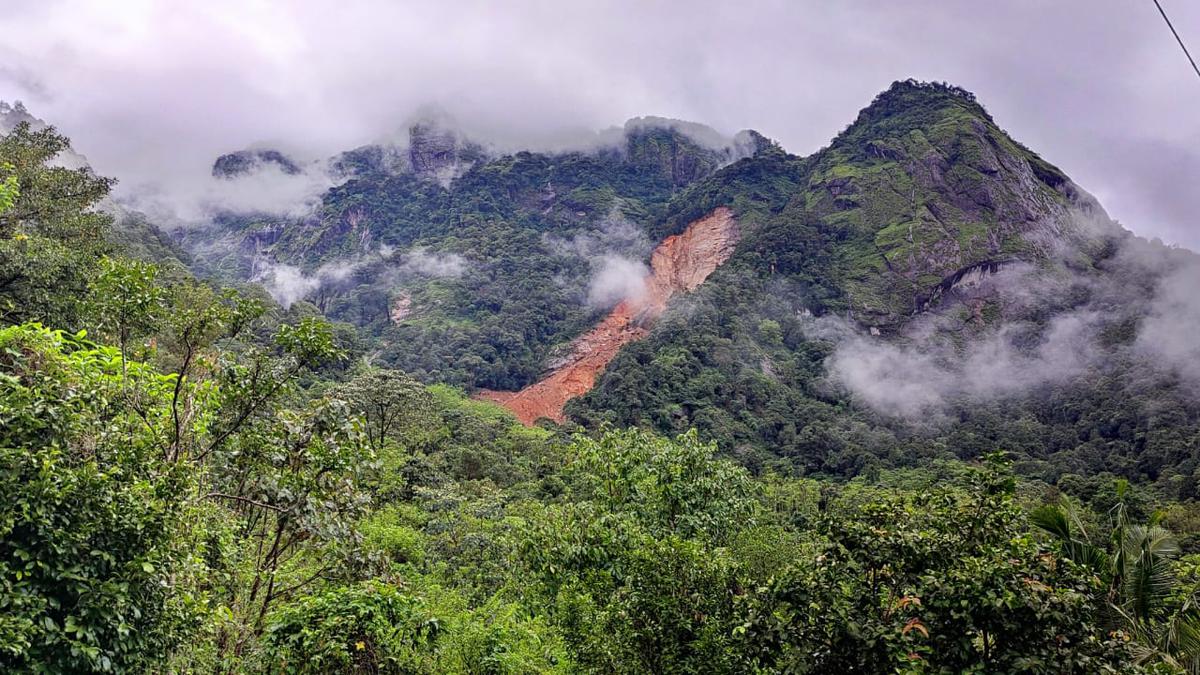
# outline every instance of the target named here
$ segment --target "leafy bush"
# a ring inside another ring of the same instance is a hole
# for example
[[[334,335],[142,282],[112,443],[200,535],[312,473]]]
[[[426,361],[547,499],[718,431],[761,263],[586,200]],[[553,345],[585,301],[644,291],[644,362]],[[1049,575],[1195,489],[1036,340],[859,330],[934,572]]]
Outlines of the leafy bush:
[[[117,349],[94,346],[81,338],[33,325],[0,330],[0,615],[0,662],[9,669],[92,670],[136,672],[163,657],[196,627],[202,609],[188,582],[200,573],[203,549],[191,549],[201,534],[192,531],[196,516],[177,495],[191,484],[189,473],[161,463],[154,440],[157,422],[166,415],[172,381],[139,364],[129,364],[125,376]]]
[[[266,655],[275,670],[288,673],[434,673],[434,646],[441,632],[441,624],[419,600],[405,596],[395,589],[378,583],[367,583],[360,586],[339,588],[306,597],[273,613],[264,635]]]

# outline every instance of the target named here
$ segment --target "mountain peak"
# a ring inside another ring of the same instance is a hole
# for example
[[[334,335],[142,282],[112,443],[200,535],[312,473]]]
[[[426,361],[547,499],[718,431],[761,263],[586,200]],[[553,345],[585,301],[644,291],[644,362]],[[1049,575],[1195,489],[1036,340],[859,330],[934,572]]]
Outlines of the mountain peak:
[[[409,163],[417,175],[434,180],[447,188],[453,179],[487,158],[488,153],[484,146],[467,138],[446,113],[434,115],[425,114],[409,127]]]
[[[887,89],[877,95],[867,107],[860,112],[859,118],[877,118],[917,109],[936,109],[948,106],[953,106],[961,108],[988,120],[993,121],[990,115],[978,100],[975,94],[966,89],[944,82],[927,82],[909,78],[893,82]]]
[[[629,119],[624,125],[624,131],[627,136],[648,129],[659,129],[677,132],[692,141],[704,147],[711,149],[722,149],[730,145],[732,140],[711,127],[700,123],[670,118],[655,116],[642,116]]]
[[[1071,241],[1088,234],[1078,225],[1082,219],[1106,219],[1102,208],[1062,172],[1004,132],[969,91],[947,84],[905,80],[893,84],[861,111],[856,120],[825,149],[813,156],[805,203],[811,212],[840,234],[846,264],[839,269],[853,314],[864,324],[880,327],[904,322],[906,316],[925,307],[940,287],[953,284],[957,276],[982,264],[990,270],[996,261],[1042,261]]]
[[[732,137],[726,136],[712,128],[702,124],[674,119],[649,116],[630,119],[624,124],[625,154],[631,162],[652,168],[668,178],[673,185],[681,187],[711,174],[722,166],[755,154],[773,144],[757,132],[743,131]]]
[[[977,120],[981,123],[994,126],[995,121],[972,93],[965,89],[945,83],[922,82],[911,79],[895,82],[887,89],[877,95],[868,106],[861,110],[854,121],[840,134],[839,139],[857,140],[864,135],[881,136],[888,135],[897,136],[906,134],[915,129],[924,129],[945,120],[953,118]]]
[[[299,175],[302,170],[296,162],[280,151],[268,148],[262,149],[247,149],[225,154],[217,158],[212,168],[212,177],[217,178],[231,179],[255,172],[266,167],[273,166],[288,175]]]

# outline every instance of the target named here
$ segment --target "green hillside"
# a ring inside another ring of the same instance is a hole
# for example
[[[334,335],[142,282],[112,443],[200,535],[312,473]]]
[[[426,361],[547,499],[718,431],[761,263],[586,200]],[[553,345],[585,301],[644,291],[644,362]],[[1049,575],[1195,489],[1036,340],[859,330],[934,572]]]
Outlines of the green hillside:
[[[750,131],[729,139],[692,124],[645,118],[629,122],[616,140],[585,151],[502,154],[450,130],[417,125],[406,149],[372,145],[335,156],[325,168],[342,176],[305,217],[226,211],[202,228],[164,231],[143,214],[109,210],[110,179],[56,161],[71,145],[56,129],[17,124],[0,138],[0,668],[6,672],[229,673],[1190,673],[1200,668],[1200,377],[1195,358],[1197,256],[1131,236],[1058,170],[1008,137],[967,91],[911,81],[893,84],[826,148],[802,159]],[[720,206],[733,210],[741,237],[731,257],[693,291],[677,293],[643,339],[626,344],[563,424],[521,425],[505,408],[470,397],[478,387],[514,389],[533,381],[611,307],[656,243]],[[263,170],[294,178],[316,169],[275,150],[224,154],[212,180],[233,182]]]
[[[593,391],[568,407],[584,424],[644,425],[670,434],[694,427],[746,461],[791,471],[854,474],[878,465],[921,464],[933,456],[970,458],[997,447],[1017,454],[1019,470],[1055,483],[1067,474],[1111,473],[1140,481],[1191,485],[1200,454],[1200,415],[1192,385],[1135,347],[1140,327],[1150,318],[1157,287],[1180,269],[1195,269],[1196,255],[1135,239],[1106,217],[1098,204],[1054,167],[1007,137],[970,94],[957,88],[905,82],[882,93],[830,146],[803,160],[768,153],[736,163],[689,189],[678,201],[689,205],[666,223],[669,230],[714,206],[729,205],[748,227],[737,253],[679,311],[660,322],[646,341],[630,346],[612,363]],[[981,344],[1002,341],[1005,354],[1038,354],[1062,319],[1086,314],[1090,341],[1070,348],[1097,352],[1088,368],[988,397],[953,390],[939,407],[915,420],[882,413],[830,382],[826,367],[848,331],[875,332],[901,349],[920,350],[932,344],[930,370],[945,360],[962,361]],[[981,293],[952,290],[965,273],[976,269],[982,276],[1007,269],[1015,274]],[[818,318],[837,319],[837,331]]]

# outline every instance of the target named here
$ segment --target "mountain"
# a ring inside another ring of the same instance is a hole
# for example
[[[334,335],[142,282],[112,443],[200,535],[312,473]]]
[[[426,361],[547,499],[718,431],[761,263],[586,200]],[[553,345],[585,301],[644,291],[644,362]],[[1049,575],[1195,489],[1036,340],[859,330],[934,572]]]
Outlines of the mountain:
[[[512,673],[1059,672],[1180,673],[1196,671],[1200,556],[1200,258],[1129,234],[1056,168],[1012,140],[965,90],[910,81],[893,84],[824,150],[799,158],[751,131],[729,138],[695,124],[642,117],[574,151],[506,153],[439,122],[414,124],[406,143],[380,143],[314,162],[260,147],[224,155],[203,190],[222,207],[207,227],[159,231],[148,216],[106,204],[113,179],[61,164],[70,140],[23,118],[0,138],[0,601],[0,667],[7,672],[315,672]]]
[[[765,154],[740,162],[691,187],[678,201],[688,205],[665,223],[666,233],[719,206],[730,205],[745,233],[734,254],[686,303],[669,311],[645,340],[630,346],[613,361],[590,393],[566,406],[568,415],[585,424],[644,425],[664,431],[697,427],[752,465],[778,465],[790,471],[857,473],[878,465],[919,463],[940,455],[972,456],[999,447],[1016,454],[1022,470],[1056,483],[1068,475],[1110,473],[1135,479],[1192,482],[1198,454],[1195,346],[1178,346],[1198,308],[1178,295],[1197,278],[1197,256],[1134,237],[1107,218],[1099,204],[1054,167],[1007,136],[970,94],[952,87],[902,81],[879,96],[830,146],[805,159]]]
[[[839,286],[846,291],[848,308],[865,325],[891,326],[929,306],[933,296],[955,278],[983,265],[990,269],[1019,260],[1039,259],[1071,234],[1072,212],[1104,216],[1098,204],[1057,169],[1004,134],[969,92],[954,88],[905,82],[884,92],[827,148],[811,157],[806,184],[794,199],[804,198],[805,216],[816,218],[843,240],[833,245]]]
[[[212,229],[185,231],[182,243],[205,261],[204,273],[260,280],[282,300],[306,299],[332,318],[353,323],[374,338],[373,358],[428,380],[510,391],[534,382],[556,345],[565,345],[621,299],[599,281],[612,266],[638,268],[654,246],[648,234],[679,190],[742,156],[770,146],[763,138],[747,133],[728,139],[699,125],[659,119],[639,119],[626,125],[615,142],[584,151],[491,155],[483,145],[427,121],[411,126],[407,148],[380,146],[361,148],[331,161],[336,171],[352,176],[322,195],[315,212],[302,218],[240,213],[221,213]]]
[[[1160,317],[1162,296],[1197,263],[1194,255],[1136,239],[1110,219],[1096,200],[1057,168],[1010,137],[969,91],[910,79],[881,92],[831,144],[806,158],[790,154],[754,131],[727,138],[701,125],[657,118],[631,119],[612,143],[584,151],[499,153],[436,121],[414,124],[406,146],[367,146],[330,160],[335,174],[345,176],[306,218],[228,212],[186,244],[226,274],[261,281],[278,299],[305,303],[364,332],[367,358],[432,382],[455,383],[509,406],[528,424],[541,416],[584,424],[641,425],[672,433],[695,427],[750,465],[806,472],[853,473],[930,456],[971,456],[992,447],[1024,447],[1031,433],[1050,437],[1049,448],[1023,454],[1024,469],[1054,482],[1064,474],[1106,471],[1142,480],[1191,474],[1199,449],[1189,347],[1156,355],[1147,331],[1175,331],[1170,315]],[[663,286],[660,264],[668,260],[692,282]],[[731,225],[718,242],[696,233],[718,216]],[[1184,421],[1169,431],[1152,421],[1162,413]],[[1146,407],[1146,391],[1158,392],[1154,411]],[[1096,437],[1094,415],[1110,416]]]
[[[260,149],[256,150],[244,150],[223,155],[217,158],[212,168],[212,176],[229,179],[259,171],[268,166],[273,166],[287,175],[296,175],[300,173],[301,169],[296,162],[279,151],[270,149]]]

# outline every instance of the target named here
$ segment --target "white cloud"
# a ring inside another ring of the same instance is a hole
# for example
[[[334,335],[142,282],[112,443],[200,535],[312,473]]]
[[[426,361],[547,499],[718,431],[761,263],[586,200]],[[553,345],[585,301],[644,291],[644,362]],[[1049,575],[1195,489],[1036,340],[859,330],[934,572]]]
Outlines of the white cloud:
[[[646,291],[646,279],[650,272],[648,266],[640,261],[609,254],[601,257],[590,280],[588,290],[588,305],[600,308],[609,308],[626,299],[640,299]]]
[[[298,301],[306,298],[323,287],[334,286],[349,279],[363,264],[363,260],[334,260],[323,265],[312,272],[307,272],[296,266],[285,264],[260,262],[258,271],[251,280],[259,282],[278,303],[286,308]]]
[[[256,276],[254,280],[261,282],[270,295],[281,305],[286,308],[305,297],[319,288],[321,284],[319,276],[315,274],[305,274],[299,267],[283,264],[274,264],[265,268]]]
[[[628,298],[640,298],[646,290],[646,277],[651,271],[643,261],[654,247],[642,229],[622,216],[618,208],[614,208],[605,218],[569,238],[546,235],[543,240],[551,251],[559,255],[586,259],[591,272],[586,281],[586,296],[579,299],[594,308],[607,309]],[[562,283],[569,284],[568,280],[563,278]]]
[[[1136,345],[1140,351],[1154,358],[1163,366],[1178,373],[1195,384],[1200,385],[1200,264],[1192,264],[1178,268],[1164,277],[1160,283],[1156,294],[1149,306],[1149,314],[1143,321],[1138,334]]]
[[[725,132],[754,127],[801,155],[823,146],[889,81],[910,77],[952,81],[975,91],[1003,125],[1100,197],[1115,216],[1140,232],[1197,247],[1200,240],[1183,216],[1200,211],[1200,192],[1189,188],[1200,162],[1200,89],[1155,12],[1140,4],[1070,0],[1038,6],[1036,22],[1022,3],[937,2],[770,2],[739,5],[718,2],[510,3],[358,0],[344,2],[211,0],[203,3],[164,3],[151,0],[45,0],[10,4],[0,15],[0,99],[27,98],[34,113],[63,127],[100,171],[123,179],[122,190],[160,183],[165,193],[194,192],[216,156],[260,141],[304,157],[322,157],[398,131],[420,105],[433,102],[447,109],[475,136],[539,147],[645,115],[697,120]],[[1200,3],[1172,5],[1177,26],[1200,26]]]
[[[860,402],[884,414],[913,420],[940,413],[956,399],[989,400],[1025,393],[1043,385],[1062,383],[1077,377],[1091,369],[1101,357],[1094,343],[1099,316],[1093,311],[1067,313],[1051,319],[1034,346],[1023,346],[1022,340],[1034,327],[1021,322],[1005,324],[987,335],[956,348],[943,342],[889,342],[855,334],[839,344],[827,364],[830,378],[847,389]]]
[[[456,278],[462,276],[469,266],[467,260],[460,254],[434,251],[418,246],[403,254],[401,270],[423,276],[443,278]]]

